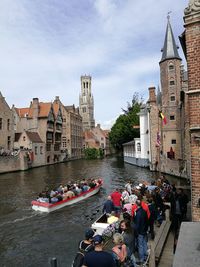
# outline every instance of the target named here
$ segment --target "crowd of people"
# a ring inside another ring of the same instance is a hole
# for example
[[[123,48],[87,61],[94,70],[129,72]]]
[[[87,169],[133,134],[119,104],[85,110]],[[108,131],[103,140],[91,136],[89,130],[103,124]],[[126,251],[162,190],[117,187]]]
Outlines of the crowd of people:
[[[70,181],[65,185],[61,184],[56,188],[50,190],[48,189],[45,190],[38,194],[37,201],[40,202],[52,203],[53,204],[63,200],[69,199],[76,196],[80,195],[80,194],[89,190],[96,187],[97,186],[101,183],[101,179],[83,179],[83,180],[76,182],[75,183]]]
[[[108,224],[115,224],[114,228],[109,225],[108,228],[113,229],[112,236],[113,246],[112,253],[103,250],[103,239],[104,241],[108,230],[107,229],[100,235],[91,232],[90,241],[89,242],[92,246],[92,252],[86,253],[82,260],[82,267],[92,267],[107,266],[112,267],[125,266],[129,267],[142,266],[146,266],[150,251],[148,248],[148,238],[154,239],[155,235],[154,228],[155,223],[159,227],[165,218],[165,210],[170,209],[170,217],[175,235],[177,234],[182,220],[186,219],[188,198],[182,189],[176,189],[176,186],[172,184],[163,176],[161,178],[151,182],[151,184],[144,182],[134,186],[129,181],[123,190],[117,189],[108,196],[103,206],[103,213],[106,213]]]

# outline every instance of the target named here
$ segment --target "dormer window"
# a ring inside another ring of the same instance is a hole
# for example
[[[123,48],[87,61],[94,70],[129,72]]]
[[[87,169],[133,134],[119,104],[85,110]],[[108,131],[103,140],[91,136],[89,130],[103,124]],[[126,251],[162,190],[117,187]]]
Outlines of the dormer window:
[[[174,70],[174,65],[172,64],[169,65],[169,70]]]

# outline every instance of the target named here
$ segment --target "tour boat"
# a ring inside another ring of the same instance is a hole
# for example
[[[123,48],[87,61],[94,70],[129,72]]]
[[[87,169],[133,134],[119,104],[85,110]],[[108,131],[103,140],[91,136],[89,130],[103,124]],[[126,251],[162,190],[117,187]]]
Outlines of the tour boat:
[[[80,194],[71,198],[64,200],[58,202],[53,204],[45,202],[40,202],[36,200],[35,200],[31,202],[32,206],[32,209],[36,211],[46,212],[48,213],[59,209],[66,206],[74,204],[87,198],[98,193],[100,189],[103,184],[103,180],[101,179],[99,184],[93,188],[92,188],[87,191],[83,192]]]

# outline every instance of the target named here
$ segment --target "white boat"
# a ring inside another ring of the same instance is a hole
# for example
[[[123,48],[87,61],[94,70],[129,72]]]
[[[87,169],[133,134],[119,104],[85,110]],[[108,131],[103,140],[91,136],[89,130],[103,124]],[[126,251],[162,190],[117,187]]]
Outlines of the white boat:
[[[95,230],[95,235],[97,234],[102,235],[103,231],[109,226],[109,223],[107,223],[107,217],[105,213],[99,217],[91,226],[91,228]]]
[[[46,212],[48,213],[57,210],[66,206],[74,204],[87,198],[98,193],[100,189],[103,184],[103,182],[101,179],[101,183],[96,186],[97,187],[92,188],[87,191],[80,194],[71,198],[64,200],[58,202],[53,204],[45,202],[40,202],[36,200],[35,200],[31,202],[32,208],[32,209],[36,211]]]

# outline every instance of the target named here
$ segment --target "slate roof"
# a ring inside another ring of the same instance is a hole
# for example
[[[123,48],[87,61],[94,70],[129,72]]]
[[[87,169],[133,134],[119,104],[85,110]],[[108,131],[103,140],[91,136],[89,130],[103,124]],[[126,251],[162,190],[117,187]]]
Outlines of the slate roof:
[[[181,59],[178,53],[178,46],[176,45],[172,29],[169,19],[168,17],[168,21],[166,31],[164,45],[162,50],[162,57],[160,63],[168,59]]]

